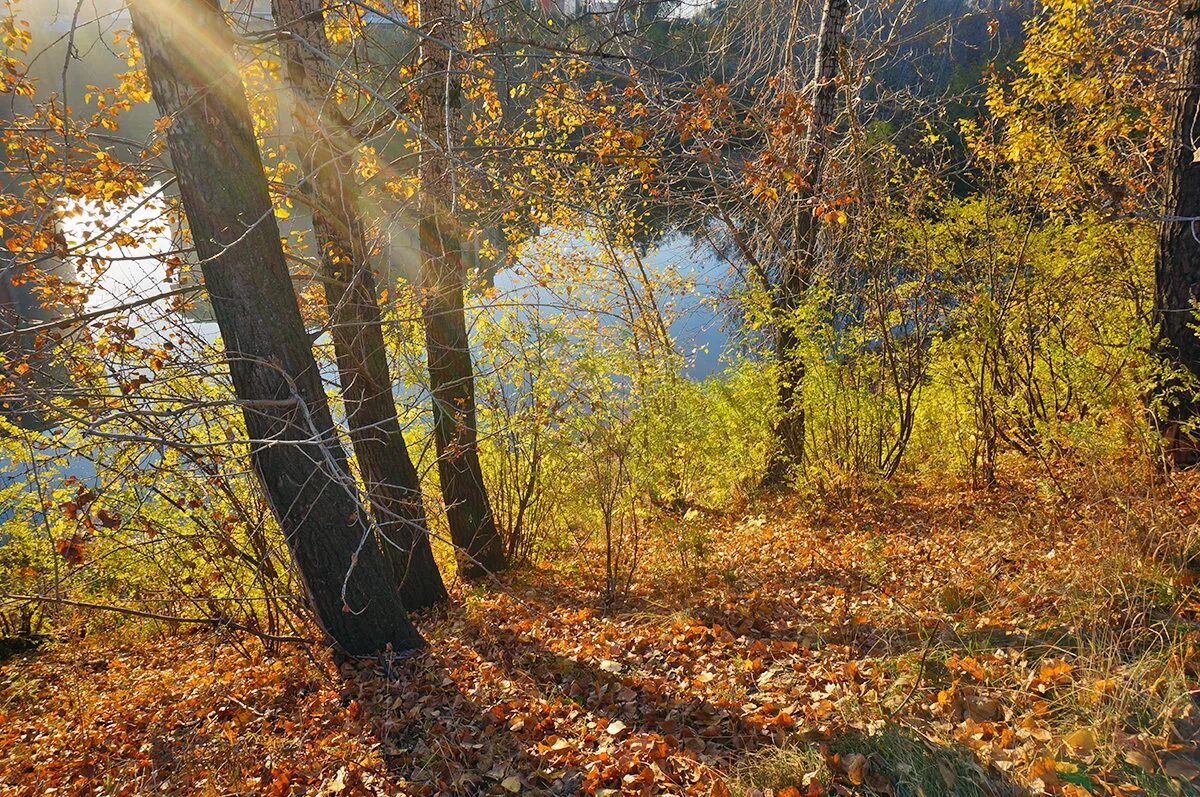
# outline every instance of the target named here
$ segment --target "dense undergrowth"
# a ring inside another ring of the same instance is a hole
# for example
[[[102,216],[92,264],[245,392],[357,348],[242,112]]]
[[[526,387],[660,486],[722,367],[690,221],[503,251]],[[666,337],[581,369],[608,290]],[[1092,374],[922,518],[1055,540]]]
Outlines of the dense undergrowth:
[[[175,793],[212,794],[770,794],[989,795],[1034,793],[1130,795],[1195,794],[1200,786],[1200,654],[1200,542],[1193,528],[1200,508],[1200,479],[1190,474],[1165,477],[1143,468],[1093,470],[1058,465],[1053,478],[1033,467],[985,492],[964,485],[905,483],[888,493],[843,489],[818,498],[790,492],[766,496],[730,513],[693,512],[645,549],[642,573],[620,601],[605,605],[601,559],[592,547],[555,570],[528,568],[504,576],[502,588],[457,588],[454,606],[420,620],[431,650],[402,661],[339,666],[317,645],[269,647],[245,635],[175,630],[145,620],[123,620],[81,636],[67,630],[40,651],[6,660],[0,702],[0,791],[13,794]],[[681,568],[677,549],[662,542],[685,529],[706,548]]]

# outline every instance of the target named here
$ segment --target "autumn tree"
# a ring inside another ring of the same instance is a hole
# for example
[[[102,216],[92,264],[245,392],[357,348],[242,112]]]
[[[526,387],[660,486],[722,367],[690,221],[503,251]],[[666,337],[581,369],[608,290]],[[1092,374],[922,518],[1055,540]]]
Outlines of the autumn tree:
[[[466,271],[462,254],[462,226],[457,217],[455,165],[455,117],[460,101],[460,83],[452,63],[452,50],[457,49],[461,26],[453,0],[420,0],[419,9],[421,26],[419,51],[421,144],[419,237],[421,253],[420,290],[425,325],[427,358],[433,402],[434,429],[440,481],[452,538],[459,551],[460,573],[469,578],[477,578],[506,567],[502,543],[484,484],[477,439],[474,375],[464,304]]]
[[[1200,451],[1193,428],[1197,415],[1195,379],[1200,376],[1200,339],[1196,335],[1194,314],[1200,295],[1200,242],[1195,224],[1200,217],[1200,160],[1197,156],[1197,138],[1200,126],[1200,1],[1184,0],[1177,5],[1183,30],[1171,119],[1171,143],[1167,160],[1166,205],[1160,226],[1156,265],[1156,311],[1159,327],[1158,352],[1172,372],[1166,381],[1171,393],[1165,399],[1167,406],[1161,421],[1167,442],[1169,458],[1177,465],[1192,465],[1200,460]]]
[[[405,613],[397,585],[363,515],[334,426],[308,336],[295,300],[234,50],[234,40],[217,0],[183,0],[167,5],[155,0],[136,0],[131,5],[134,28],[143,49],[153,97],[166,122],[167,143],[206,286],[226,350],[232,383],[243,411],[252,462],[288,544],[319,624],[341,648],[354,655],[408,649],[424,644]]]
[[[810,116],[803,134],[803,153],[799,175],[802,190],[774,210],[784,216],[788,245],[778,256],[777,275],[771,288],[776,325],[776,353],[778,368],[778,416],[775,428],[773,448],[764,477],[764,483],[784,483],[792,468],[804,458],[805,416],[803,394],[805,368],[794,316],[806,294],[817,259],[819,219],[817,212],[818,192],[836,110],[839,46],[849,6],[848,0],[825,0],[821,14],[809,100]],[[797,133],[785,134],[794,139]]]
[[[404,603],[411,609],[425,608],[448,599],[431,548],[419,477],[406,446],[395,405],[370,250],[352,176],[356,141],[337,104],[322,0],[272,0],[272,9],[279,31],[286,79],[294,99],[295,144],[313,203],[313,225],[324,279],[323,284],[349,429],[357,461],[384,548],[400,582]]]

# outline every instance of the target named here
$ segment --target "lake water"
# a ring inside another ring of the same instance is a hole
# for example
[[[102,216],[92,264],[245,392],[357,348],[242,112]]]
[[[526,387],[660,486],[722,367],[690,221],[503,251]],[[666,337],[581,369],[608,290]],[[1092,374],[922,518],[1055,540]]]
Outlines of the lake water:
[[[730,345],[721,300],[730,283],[728,268],[708,247],[696,247],[688,236],[673,234],[639,258],[630,253],[625,256],[605,256],[603,248],[572,233],[550,231],[521,247],[512,266],[495,274],[496,298],[473,296],[475,312],[498,313],[515,302],[538,307],[543,315],[594,312],[603,317],[608,309],[622,309],[622,294],[633,290],[646,305],[662,308],[674,346],[685,359],[687,376],[700,380],[721,370],[721,359]],[[169,279],[161,257],[177,248],[174,232],[162,220],[165,209],[153,186],[147,197],[113,208],[88,207],[64,220],[63,229],[69,244],[106,259],[102,268],[80,265],[80,278],[92,287],[88,310],[117,308],[178,288]],[[215,322],[180,318],[165,298],[127,311],[140,343],[171,338],[176,345],[209,345],[218,340]],[[550,256],[590,265],[589,276],[582,284],[561,269],[548,280],[544,261]],[[118,243],[127,233],[133,242]]]

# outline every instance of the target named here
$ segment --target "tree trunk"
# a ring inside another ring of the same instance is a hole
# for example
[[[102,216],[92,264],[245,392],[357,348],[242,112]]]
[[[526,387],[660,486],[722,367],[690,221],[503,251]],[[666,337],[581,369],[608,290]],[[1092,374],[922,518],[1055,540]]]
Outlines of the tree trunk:
[[[503,549],[483,481],[477,443],[473,372],[464,308],[465,270],[455,215],[455,189],[451,155],[452,130],[450,112],[458,102],[458,80],[452,75],[450,47],[461,39],[453,0],[419,0],[422,34],[420,53],[422,82],[421,115],[423,137],[420,163],[421,213],[419,228],[421,255],[421,293],[426,333],[427,356],[433,399],[435,434],[440,479],[451,535],[459,555],[460,573],[467,578],[477,578],[506,567]]]
[[[1197,418],[1197,381],[1200,377],[1200,342],[1194,330],[1196,304],[1200,299],[1200,207],[1200,118],[1200,0],[1182,0],[1177,7],[1183,21],[1183,36],[1172,111],[1171,155],[1168,160],[1166,207],[1160,227],[1156,265],[1156,312],[1159,329],[1157,348],[1167,367],[1173,371],[1164,381],[1164,397],[1169,405],[1159,422],[1167,440],[1167,455],[1173,465],[1190,467],[1200,461],[1200,447],[1194,433],[1184,429],[1185,424],[1194,423]]]
[[[387,360],[377,293],[362,216],[353,196],[353,151],[356,145],[333,97],[322,0],[271,0],[275,23],[280,29],[285,72],[294,100],[295,143],[303,172],[314,200],[313,227],[326,283],[324,287],[351,440],[385,553],[401,586],[401,596],[409,610],[426,608],[447,600],[447,594],[432,553],[418,474],[410,458],[397,415]]]
[[[296,564],[318,622],[341,648],[354,655],[415,648],[424,643],[408,618],[396,584],[364,518],[333,423],[318,370],[291,285],[251,119],[234,54],[234,40],[216,0],[175,0],[168,9],[153,0],[133,0],[130,5],[135,30],[145,56],[152,93],[161,113],[170,120],[166,139],[206,285],[227,354],[234,390],[242,407],[251,448],[251,458]]]
[[[842,31],[849,9],[849,0],[825,0],[820,23],[811,90],[812,117],[805,138],[805,151],[802,172],[805,190],[794,210],[792,248],[782,259],[779,279],[773,290],[773,305],[777,326],[776,352],[779,370],[777,402],[778,418],[774,431],[773,449],[763,481],[767,485],[786,483],[794,467],[804,459],[805,418],[803,402],[803,384],[805,369],[795,315],[807,293],[816,261],[817,236],[819,228],[815,205],[829,141],[830,130],[835,121],[839,46]]]

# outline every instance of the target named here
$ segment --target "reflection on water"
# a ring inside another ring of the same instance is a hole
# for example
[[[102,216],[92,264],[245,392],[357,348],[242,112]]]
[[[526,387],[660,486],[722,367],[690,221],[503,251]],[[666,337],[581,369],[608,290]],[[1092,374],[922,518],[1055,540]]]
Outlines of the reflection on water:
[[[699,380],[719,372],[730,345],[721,301],[728,287],[727,266],[706,247],[698,247],[688,235],[673,234],[641,256],[632,252],[614,255],[604,247],[572,232],[547,232],[523,246],[513,267],[499,272],[494,279],[498,295],[493,313],[511,302],[538,310],[543,318],[561,313],[595,314],[601,326],[611,328],[629,324],[629,303],[638,307],[635,312],[661,316],[666,325],[673,347],[684,359],[686,376]],[[562,263],[558,269],[544,263]]]
[[[685,360],[685,374],[697,380],[718,372],[729,345],[720,299],[728,281],[727,266],[707,248],[694,245],[690,237],[680,234],[670,236],[643,256],[608,254],[597,244],[571,232],[550,231],[524,246],[512,266],[495,275],[495,297],[475,297],[479,311],[498,315],[516,303],[538,307],[544,317],[558,313],[604,312],[604,308],[619,308],[626,290],[650,297],[650,305],[666,319],[673,344]],[[90,290],[88,310],[116,309],[178,289],[184,265],[168,266],[171,254],[180,250],[180,240],[158,186],[151,186],[144,196],[113,207],[80,202],[67,209],[62,228],[71,250],[78,253],[76,268],[80,279]],[[124,309],[140,342],[170,338],[177,345],[189,336],[209,346],[217,341],[216,323],[181,316],[168,298]],[[590,276],[562,272],[557,280],[546,280],[544,269],[532,265],[545,259],[549,253],[577,265],[587,262]]]

